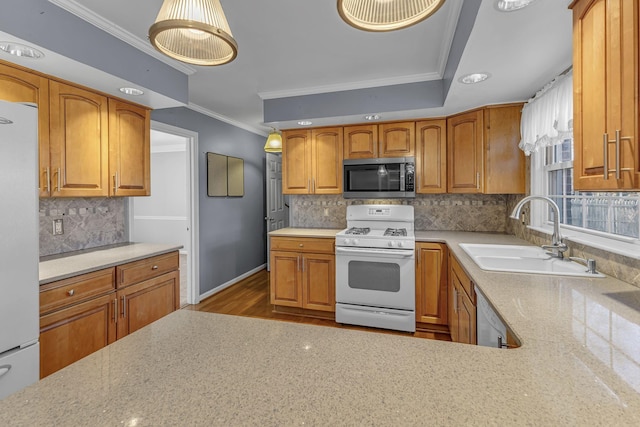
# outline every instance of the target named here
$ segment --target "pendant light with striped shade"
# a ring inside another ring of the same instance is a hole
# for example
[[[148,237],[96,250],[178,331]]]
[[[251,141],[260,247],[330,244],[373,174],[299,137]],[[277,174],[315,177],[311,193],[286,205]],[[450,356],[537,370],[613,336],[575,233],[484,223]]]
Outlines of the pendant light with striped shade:
[[[340,16],[350,25],[361,30],[378,32],[391,31],[408,27],[422,21],[430,16],[434,13],[443,5],[445,0],[338,0],[337,5]]]
[[[149,38],[152,45],[163,54],[183,62],[196,65],[210,66],[221,65],[232,61],[237,55],[237,44],[233,37],[219,0],[164,0],[155,22],[149,29]]]

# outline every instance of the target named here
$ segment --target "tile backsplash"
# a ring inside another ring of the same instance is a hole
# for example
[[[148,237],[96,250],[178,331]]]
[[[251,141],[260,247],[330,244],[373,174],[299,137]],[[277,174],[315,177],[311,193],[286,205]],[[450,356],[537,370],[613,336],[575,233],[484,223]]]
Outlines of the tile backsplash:
[[[44,198],[39,201],[40,256],[45,256],[118,243],[123,243],[127,241],[126,209],[126,198]],[[63,219],[63,235],[53,235],[53,224],[54,219]]]
[[[492,232],[505,232],[507,219],[506,208],[506,195],[472,195],[439,194],[435,195],[419,195],[414,199],[365,200],[359,199],[345,199],[339,195],[290,195],[291,227],[312,228],[346,228],[346,206],[354,204],[406,204],[414,206],[415,224],[415,230],[446,230]]]
[[[353,204],[406,204],[414,206],[415,222],[415,229],[420,231],[439,230],[493,232],[512,234],[536,245],[549,244],[550,236],[529,229],[518,222],[508,218],[509,214],[523,195],[502,195],[443,194],[439,195],[417,195],[415,199],[366,200],[356,199],[345,199],[339,195],[290,195],[291,227],[310,228],[346,228],[346,206]],[[640,288],[640,260],[623,256],[574,242],[569,240],[570,255],[595,259],[599,271]]]

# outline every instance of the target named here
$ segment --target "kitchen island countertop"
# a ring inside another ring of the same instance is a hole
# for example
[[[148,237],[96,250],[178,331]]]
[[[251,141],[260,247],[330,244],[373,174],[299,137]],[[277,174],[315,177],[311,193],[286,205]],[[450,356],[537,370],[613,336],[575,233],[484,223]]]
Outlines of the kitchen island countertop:
[[[90,425],[94,426],[223,425],[395,425],[640,425],[640,289],[609,277],[602,279],[484,272],[457,246],[460,242],[523,244],[523,240],[500,234],[452,232],[416,232],[418,241],[445,242],[523,344],[519,349],[504,350],[402,336],[183,310],[179,310],[83,359],[0,402],[0,425]]]
[[[106,248],[96,248],[89,250],[75,252],[67,256],[44,257],[39,264],[39,281],[40,285],[105,268],[111,267],[145,258],[170,252],[181,249],[183,245],[169,244],[141,243],[131,243],[123,245],[116,245]]]

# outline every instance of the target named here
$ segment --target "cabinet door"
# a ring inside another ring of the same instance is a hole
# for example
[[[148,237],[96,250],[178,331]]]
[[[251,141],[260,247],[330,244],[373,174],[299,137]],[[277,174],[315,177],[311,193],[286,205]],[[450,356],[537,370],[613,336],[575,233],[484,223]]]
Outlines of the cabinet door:
[[[52,179],[52,197],[92,197],[109,195],[108,180],[108,106],[106,97],[81,89],[54,81],[50,81],[50,113],[51,117],[50,140],[50,159]]]
[[[638,180],[640,169],[640,159],[638,147],[638,2],[629,0],[584,0],[573,5],[574,122],[574,186],[576,190],[607,190],[640,188]],[[620,167],[618,179],[615,172],[618,161]],[[615,143],[617,130],[620,134],[619,144]]]
[[[283,170],[283,194],[310,194],[311,190],[311,180],[312,172],[311,157],[312,143],[310,130],[294,130],[283,132],[283,146],[282,150]]]
[[[116,303],[115,294],[113,293],[40,317],[40,372],[41,378],[45,377],[115,341],[116,337]]]
[[[51,183],[50,176],[51,171],[49,165],[49,90],[48,79],[22,70],[5,65],[0,62],[0,99],[12,102],[26,102],[38,104],[38,130],[39,152],[39,193],[40,197],[48,197],[50,194]]]
[[[110,196],[150,196],[150,113],[148,109],[116,100],[110,98],[109,103],[109,156]]]
[[[312,194],[342,194],[342,184],[343,134],[341,126],[332,128],[327,128],[315,129],[311,132],[313,144],[313,149],[311,154],[312,162]]]
[[[416,192],[425,194],[430,193],[446,193],[447,189],[446,180],[446,120],[442,119],[440,120],[431,120],[421,121],[416,123],[416,169],[417,183]]]
[[[302,256],[299,252],[295,252],[277,251],[271,250],[270,261],[270,300],[271,304],[294,307],[302,307],[302,288],[300,272],[300,264]]]
[[[477,345],[476,320],[476,307],[469,298],[463,291],[459,291],[458,294],[459,301],[458,302],[458,342],[469,344]]]
[[[317,254],[304,254],[302,262],[303,288],[303,308],[317,310],[335,312],[335,255]]]
[[[378,157],[378,129],[377,125],[359,125],[355,126],[348,126],[343,128],[344,136],[344,159],[351,159],[374,158]]]
[[[415,156],[415,122],[400,122],[398,123],[389,123],[379,125],[380,146],[379,145],[378,157],[382,158],[393,157],[411,157]]]
[[[574,186],[576,190],[602,190],[640,188],[640,153],[638,141],[638,48],[639,44],[638,15],[640,6],[637,1],[614,0],[583,0],[573,4],[574,88]],[[620,148],[619,180],[615,177],[617,144]],[[615,143],[617,130],[620,136],[619,144]]]
[[[521,137],[520,132],[521,112],[523,104],[490,107],[484,108],[484,118],[485,132],[484,139],[486,148],[484,154],[484,194],[525,194],[525,179],[526,169],[524,152],[518,148]]]
[[[451,339],[454,343],[459,341],[459,312],[458,308],[459,300],[458,295],[460,287],[456,282],[458,280],[455,274],[450,269],[449,272],[448,297],[448,314],[449,330],[451,335]]]
[[[447,252],[446,245],[435,243],[418,243],[416,248],[417,252],[416,261],[416,321],[424,323],[443,325],[447,325],[448,320],[447,311],[448,299],[447,282]]]
[[[473,112],[457,115],[447,120],[448,170],[448,193],[482,193],[483,171],[483,113],[481,109]]]
[[[171,313],[179,308],[179,273],[176,271],[127,287],[117,292],[119,307],[117,333],[119,339]]]

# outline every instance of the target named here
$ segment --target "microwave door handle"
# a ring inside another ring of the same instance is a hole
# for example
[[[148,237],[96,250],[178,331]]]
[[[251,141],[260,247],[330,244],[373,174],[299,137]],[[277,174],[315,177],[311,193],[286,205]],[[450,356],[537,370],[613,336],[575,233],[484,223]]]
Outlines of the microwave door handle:
[[[405,169],[406,165],[407,164],[404,163],[400,164],[400,191],[403,192],[405,191]]]

